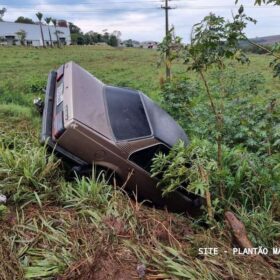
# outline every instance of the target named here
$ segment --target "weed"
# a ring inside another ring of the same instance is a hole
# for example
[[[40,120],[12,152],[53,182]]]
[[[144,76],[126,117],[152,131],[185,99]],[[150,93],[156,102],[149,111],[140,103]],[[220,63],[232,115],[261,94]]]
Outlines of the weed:
[[[61,187],[60,197],[62,202],[66,207],[84,208],[87,206],[94,206],[98,208],[106,208],[112,196],[112,187],[108,183],[105,178],[105,174],[102,170],[95,178],[94,173],[91,180],[89,177],[76,178],[74,184],[73,182],[63,183]]]

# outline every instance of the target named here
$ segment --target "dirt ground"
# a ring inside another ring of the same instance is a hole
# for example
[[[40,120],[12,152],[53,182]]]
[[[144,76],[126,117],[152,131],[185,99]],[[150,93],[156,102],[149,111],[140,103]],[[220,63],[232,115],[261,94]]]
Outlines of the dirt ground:
[[[137,270],[137,260],[133,254],[127,249],[121,249],[116,251],[115,251],[113,256],[110,252],[103,252],[99,254],[94,258],[89,258],[78,262],[72,265],[72,267],[63,275],[58,278],[58,280],[93,280],[98,279],[111,280],[118,280],[141,279]]]

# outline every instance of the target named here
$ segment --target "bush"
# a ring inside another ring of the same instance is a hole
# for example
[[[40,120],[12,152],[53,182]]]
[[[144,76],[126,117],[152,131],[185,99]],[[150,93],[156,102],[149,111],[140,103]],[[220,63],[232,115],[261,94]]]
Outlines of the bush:
[[[198,98],[201,89],[198,83],[194,82],[189,79],[180,77],[174,77],[171,82],[167,82],[163,84],[161,94],[160,96],[162,105],[180,124],[184,128],[188,130],[190,124],[190,120],[192,116],[192,112],[196,104],[195,97]]]
[[[174,146],[168,155],[158,154],[153,161],[152,171],[154,177],[160,178],[158,186],[162,188],[164,195],[174,190],[183,186],[188,190],[205,197],[206,190],[210,190],[215,205],[219,204],[219,210],[238,207],[243,207],[249,211],[254,210],[256,206],[262,207],[266,207],[268,201],[277,200],[273,203],[279,203],[280,197],[280,167],[278,163],[280,159],[280,154],[264,159],[260,158],[256,154],[248,152],[245,147],[237,146],[233,148],[223,147],[223,166],[221,171],[217,168],[216,145],[206,140],[193,139],[191,144],[187,147],[181,142]],[[221,181],[224,183],[225,197],[222,199],[219,194],[217,187]],[[200,172],[203,168],[204,173]],[[207,180],[204,179],[207,175]]]
[[[270,93],[268,98],[268,94],[264,89],[265,78],[260,73],[253,73],[239,74],[235,71],[228,71],[223,74],[223,84],[221,85],[219,80],[221,75],[221,71],[212,71],[210,77],[210,85],[217,103],[224,103],[224,117],[223,140],[225,145],[232,147],[239,145],[246,147],[248,151],[260,154],[273,154],[278,152],[280,148],[280,112],[278,104],[278,93]],[[164,84],[161,95],[163,107],[182,125],[191,137],[196,137],[214,142],[216,138],[215,119],[207,100],[203,99],[200,94],[201,90],[200,86],[196,83],[184,78],[177,77],[169,83]],[[221,96],[221,91],[224,91],[225,96]]]

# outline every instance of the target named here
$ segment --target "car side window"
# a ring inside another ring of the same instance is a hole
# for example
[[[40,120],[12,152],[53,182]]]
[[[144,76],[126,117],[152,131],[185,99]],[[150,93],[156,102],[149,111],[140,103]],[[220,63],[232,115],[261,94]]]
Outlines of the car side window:
[[[167,154],[169,154],[168,153],[170,149],[166,146],[163,144],[158,144],[153,146],[152,146],[135,152],[130,155],[129,160],[136,164],[145,170],[150,173],[151,172],[152,160],[155,156],[155,155],[160,153]]]

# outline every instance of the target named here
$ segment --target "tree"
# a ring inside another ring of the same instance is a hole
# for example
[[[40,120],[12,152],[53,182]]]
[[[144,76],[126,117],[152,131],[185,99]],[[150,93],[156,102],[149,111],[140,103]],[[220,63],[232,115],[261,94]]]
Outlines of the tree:
[[[259,6],[263,4],[269,4],[280,5],[280,0],[255,0],[254,4],[256,5],[260,5]],[[240,0],[235,0],[235,4],[237,4],[239,1]]]
[[[93,44],[97,43],[101,41],[100,36],[101,38],[101,34],[98,33],[93,31],[90,31],[86,33],[85,36],[88,36],[90,39],[90,43]]]
[[[207,77],[207,73],[210,68],[215,68],[223,71],[228,65],[224,62],[228,59],[234,59],[242,63],[247,63],[249,60],[239,47],[239,42],[247,38],[244,32],[248,22],[256,22],[255,20],[245,15],[243,6],[239,7],[238,14],[234,16],[232,21],[227,21],[223,18],[211,13],[207,16],[199,23],[194,25],[191,36],[191,41],[189,45],[185,45],[181,43],[182,38],[176,37],[171,33],[168,34],[168,43],[165,39],[162,44],[169,44],[165,47],[173,46],[177,51],[177,58],[183,59],[188,68],[187,69],[198,73],[203,83],[205,90],[215,122],[215,129],[217,149],[217,163],[219,174],[223,173],[223,151],[222,151],[224,136],[224,97],[225,95],[222,74],[219,79],[221,89],[219,92],[219,101],[216,100],[215,95],[212,91]],[[221,178],[219,182],[219,189],[220,197],[224,198],[224,183]],[[163,45],[160,50],[163,57],[165,53],[165,48]]]
[[[102,30],[103,34],[97,33],[99,32],[90,31],[84,34],[83,33],[79,27],[74,24],[70,22],[69,25],[71,36],[71,40],[73,44],[82,45],[86,44],[87,45],[96,44],[94,43],[104,42],[110,45],[115,47],[118,46],[121,34],[121,32],[119,31],[115,31],[110,34],[106,29]]]
[[[20,31],[16,32],[16,34],[18,37],[20,41],[21,45],[25,45],[25,40],[27,35],[26,31],[21,29]]]
[[[71,22],[68,23],[69,26],[71,37],[72,44],[75,44],[82,45],[86,43],[86,44],[90,44],[91,39],[91,35],[90,37],[88,32],[86,35],[83,35],[82,31],[81,30],[78,26]]]
[[[81,36],[78,34],[75,33],[71,34],[71,42],[74,46],[75,45],[77,44],[77,40],[78,36]]]
[[[89,33],[85,33],[83,37],[84,37],[84,44],[89,45],[91,45],[93,42],[93,38],[91,34]]]
[[[103,32],[102,38],[102,42],[108,43],[109,41],[110,34],[108,32],[106,28],[104,31],[103,29],[104,34]]]
[[[73,44],[79,45],[83,45],[85,44],[85,40],[84,38],[85,36],[81,34],[75,33],[73,34],[71,34],[71,39]]]
[[[77,40],[77,45],[84,45],[85,42],[84,37],[83,35],[78,35]]]
[[[39,12],[36,14],[36,15],[40,23],[39,25],[40,25],[41,36],[43,44],[43,47],[45,47],[44,35],[43,34],[42,22],[43,14]]]
[[[112,32],[112,36],[113,34],[119,41],[121,36],[122,35],[120,31],[116,30]]]
[[[50,26],[49,25],[52,19],[51,17],[46,17],[45,20],[46,24],[47,22],[48,28],[49,36],[51,44],[52,47],[53,45],[53,43],[50,30]]]
[[[35,24],[35,23],[32,19],[25,17],[22,16],[18,17],[15,21],[15,23],[22,23],[31,24]]]
[[[0,9],[0,21],[3,21],[4,14],[5,14],[7,10],[4,6],[4,8]]]
[[[82,34],[81,29],[77,26],[71,22],[69,22],[68,25],[69,25],[70,33],[72,34],[76,34],[77,33],[78,34]]]
[[[108,44],[113,47],[117,47],[118,45],[118,40],[116,36],[111,34],[108,41]]]
[[[55,28],[55,33],[57,40],[57,46],[60,47],[59,36],[58,37],[57,26],[57,20],[55,19],[51,19],[52,22]]]
[[[102,34],[98,33],[95,33],[96,39],[97,41],[95,42],[102,42]]]
[[[126,47],[133,47],[133,40],[131,39],[127,39],[129,40],[124,41]]]
[[[120,31],[116,30],[114,31],[113,31],[111,35],[115,36],[117,40],[117,45],[119,45],[121,41],[121,35],[122,35]]]
[[[261,5],[262,3],[265,4],[269,4],[280,5],[280,0],[255,0],[255,5]],[[237,0],[236,3],[238,2]]]

